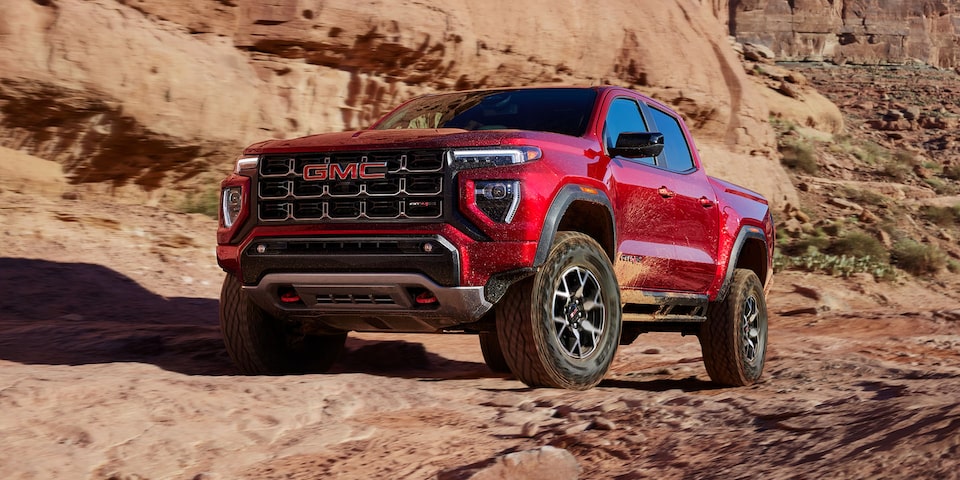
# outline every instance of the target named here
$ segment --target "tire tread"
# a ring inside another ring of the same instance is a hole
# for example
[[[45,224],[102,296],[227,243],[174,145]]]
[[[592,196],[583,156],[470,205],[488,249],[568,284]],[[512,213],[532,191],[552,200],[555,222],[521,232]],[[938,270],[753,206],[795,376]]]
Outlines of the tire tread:
[[[707,320],[702,326],[698,336],[702,349],[704,365],[711,380],[717,383],[730,386],[746,386],[755,382],[759,375],[752,379],[745,370],[739,346],[737,327],[738,308],[744,296],[750,289],[759,288],[762,297],[762,290],[759,286],[759,280],[753,270],[737,269],[734,273],[733,286],[728,294],[720,302],[712,303],[708,306]]]
[[[553,387],[585,391],[600,382],[608,369],[619,341],[620,329],[619,304],[619,291],[610,292],[616,299],[616,310],[607,317],[609,334],[615,336],[612,347],[615,351],[610,354],[610,359],[589,375],[584,377],[576,377],[561,374],[549,367],[551,363],[550,354],[537,347],[548,342],[542,329],[537,327],[534,310],[541,306],[533,305],[538,275],[512,285],[497,306],[497,329],[505,360],[511,371],[519,380],[532,387]],[[609,259],[594,239],[582,233],[561,231],[557,235],[547,259],[564,258],[572,250],[587,249],[602,255],[609,265]],[[615,277],[612,290],[617,290]],[[608,266],[610,275],[612,275],[612,266]],[[542,269],[551,268],[547,264]]]

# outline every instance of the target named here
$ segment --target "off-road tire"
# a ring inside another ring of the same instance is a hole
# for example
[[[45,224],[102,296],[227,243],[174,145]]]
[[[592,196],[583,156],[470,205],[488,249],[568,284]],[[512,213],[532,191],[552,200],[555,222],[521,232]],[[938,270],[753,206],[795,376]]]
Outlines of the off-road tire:
[[[346,333],[331,335],[305,335],[287,322],[270,316],[251,301],[236,278],[227,274],[221,290],[219,318],[227,353],[242,372],[249,375],[324,372],[330,369],[344,347]]]
[[[764,367],[767,343],[768,316],[762,284],[756,274],[752,270],[738,269],[734,273],[731,287],[725,298],[708,306],[707,321],[701,326],[698,336],[702,349],[704,363],[709,376],[713,382],[729,386],[744,386],[751,385],[759,379]]]
[[[491,370],[496,373],[510,373],[510,368],[505,358],[499,342],[498,334],[495,332],[479,332],[479,338],[480,346],[484,361]]]
[[[621,317],[619,289],[610,260],[598,243],[587,235],[574,232],[558,232],[545,262],[535,275],[511,286],[496,308],[497,331],[505,360],[511,371],[520,381],[532,387],[544,386],[580,390],[592,388],[602,380],[614,358],[620,337]]]

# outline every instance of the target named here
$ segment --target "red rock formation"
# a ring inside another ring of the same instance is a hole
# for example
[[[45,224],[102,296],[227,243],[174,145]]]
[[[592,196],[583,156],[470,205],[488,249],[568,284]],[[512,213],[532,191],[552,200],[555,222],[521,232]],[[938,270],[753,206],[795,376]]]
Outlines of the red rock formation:
[[[960,1],[953,0],[729,0],[729,21],[730,32],[742,42],[753,42],[768,46],[783,60],[822,60],[868,64],[920,62],[949,69],[960,65]]]
[[[638,88],[674,106],[687,117],[718,171],[777,199],[793,191],[776,159],[773,132],[766,123],[768,110],[760,95],[756,95],[715,14],[724,14],[724,2],[659,2],[638,16],[635,1],[612,0],[595,9],[575,0],[519,0],[476,1],[456,0],[441,3],[333,0],[322,2],[299,0],[51,0],[12,3],[0,19],[0,36],[17,40],[0,42],[0,144],[59,161],[75,182],[110,180],[114,185],[137,184],[148,190],[202,174],[205,169],[224,168],[241,145],[268,137],[285,137],[362,127],[396,104],[416,94],[439,90],[534,84],[619,84]],[[537,12],[531,16],[504,12]]]

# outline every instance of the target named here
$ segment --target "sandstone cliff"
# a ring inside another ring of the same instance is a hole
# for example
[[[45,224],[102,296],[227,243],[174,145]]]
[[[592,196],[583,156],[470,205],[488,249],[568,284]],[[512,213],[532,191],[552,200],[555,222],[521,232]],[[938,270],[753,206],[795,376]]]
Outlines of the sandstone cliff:
[[[640,9],[635,1],[609,0],[602,9],[586,8],[577,0],[453,0],[441,3],[328,0],[233,1],[229,0],[16,0],[8,3],[0,26],[0,144],[59,162],[73,183],[105,182],[124,191],[166,191],[171,184],[193,188],[219,175],[242,145],[268,137],[283,137],[363,127],[392,106],[416,94],[437,90],[550,83],[577,84],[623,84],[649,93],[683,112],[694,129],[710,172],[758,190],[777,201],[796,195],[775,157],[774,134],[766,122],[769,110],[743,69],[725,34],[723,1],[652,2]]]
[[[950,68],[960,66],[960,1],[954,0],[729,0],[727,20],[732,34],[743,42],[755,42],[771,48],[780,59],[846,62],[867,64],[919,62],[939,67]]]

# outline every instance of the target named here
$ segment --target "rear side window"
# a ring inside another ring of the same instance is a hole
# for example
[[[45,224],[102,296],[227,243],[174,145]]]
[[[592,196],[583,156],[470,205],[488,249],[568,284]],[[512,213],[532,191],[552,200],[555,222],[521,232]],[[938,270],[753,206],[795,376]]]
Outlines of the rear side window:
[[[689,144],[681,126],[678,120],[672,116],[652,106],[651,105],[650,110],[658,131],[664,135],[664,150],[660,157],[661,163],[665,156],[666,162],[665,167],[669,170],[677,172],[684,172],[692,170],[695,168]]]

